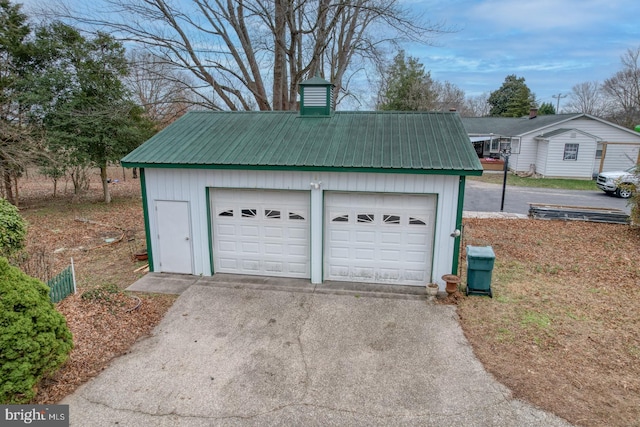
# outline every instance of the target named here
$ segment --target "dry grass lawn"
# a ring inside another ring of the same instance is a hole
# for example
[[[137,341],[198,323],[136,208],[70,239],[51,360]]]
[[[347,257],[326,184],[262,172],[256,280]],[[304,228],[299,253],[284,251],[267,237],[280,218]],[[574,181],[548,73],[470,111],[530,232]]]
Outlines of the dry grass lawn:
[[[494,298],[478,297],[463,298],[459,303],[458,311],[463,328],[477,355],[489,371],[519,397],[581,426],[640,426],[640,232],[623,225],[574,222],[527,220],[469,220],[465,222],[464,245],[491,245],[497,255],[492,285]]]

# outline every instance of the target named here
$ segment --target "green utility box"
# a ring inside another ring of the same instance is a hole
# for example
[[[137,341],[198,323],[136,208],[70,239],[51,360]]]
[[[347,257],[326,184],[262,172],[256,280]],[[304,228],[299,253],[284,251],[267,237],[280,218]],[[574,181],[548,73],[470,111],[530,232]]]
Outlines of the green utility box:
[[[492,272],[495,260],[495,254],[491,246],[483,246],[485,247],[467,245],[466,249],[467,257],[467,281],[466,294],[488,295],[492,298],[491,283]]]

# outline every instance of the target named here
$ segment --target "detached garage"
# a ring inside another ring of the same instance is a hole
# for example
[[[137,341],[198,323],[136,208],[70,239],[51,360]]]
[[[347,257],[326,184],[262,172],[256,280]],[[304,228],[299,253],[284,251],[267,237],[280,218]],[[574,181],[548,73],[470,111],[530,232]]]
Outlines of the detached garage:
[[[219,273],[304,278],[315,284],[328,280],[412,285],[439,282],[442,275],[456,271],[460,242],[456,232],[461,226],[465,176],[481,174],[483,170],[457,113],[439,112],[334,112],[330,110],[331,85],[318,77],[301,84],[301,112],[190,112],[122,159],[123,167],[140,167],[148,253],[151,271],[203,275]]]

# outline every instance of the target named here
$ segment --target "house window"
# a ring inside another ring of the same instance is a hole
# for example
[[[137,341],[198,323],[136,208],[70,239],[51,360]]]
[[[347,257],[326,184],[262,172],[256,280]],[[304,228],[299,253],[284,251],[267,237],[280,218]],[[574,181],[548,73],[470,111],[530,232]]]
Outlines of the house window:
[[[579,144],[566,143],[564,149],[564,155],[563,160],[577,160],[578,154],[578,150]]]
[[[602,143],[598,143],[597,145],[595,157],[597,159],[601,159],[602,157],[603,148],[603,144]]]

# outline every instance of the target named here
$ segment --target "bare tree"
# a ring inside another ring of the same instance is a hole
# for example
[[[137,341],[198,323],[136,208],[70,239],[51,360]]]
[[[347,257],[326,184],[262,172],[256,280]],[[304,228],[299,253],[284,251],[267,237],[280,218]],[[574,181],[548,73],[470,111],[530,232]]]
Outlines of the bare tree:
[[[585,82],[573,86],[572,91],[569,95],[569,99],[564,108],[567,112],[582,113],[590,114],[596,116],[602,116],[606,115],[609,109],[608,106],[608,102],[599,82],[595,81]]]
[[[163,62],[189,72],[201,83],[197,90],[202,96],[201,103],[210,109],[249,110],[295,110],[299,82],[317,74],[334,83],[336,101],[349,92],[349,83],[366,65],[378,61],[385,47],[403,39],[429,44],[432,38],[445,30],[441,25],[431,25],[411,15],[399,0],[122,0],[103,0],[109,7],[103,16],[88,12],[72,13],[69,8],[57,11],[58,16],[93,26],[106,27],[125,40],[141,44]]]
[[[460,114],[465,117],[484,117],[490,115],[490,106],[488,102],[489,93],[485,93],[475,96],[470,96],[465,98],[464,104],[460,111]]]
[[[162,129],[174,121],[199,103],[198,98],[200,94],[193,91],[194,85],[190,75],[150,53],[140,50],[133,50],[128,55],[130,67],[128,76],[124,79],[134,98],[134,102],[144,108],[146,116],[154,123],[158,129]]]
[[[436,105],[438,106],[437,110],[444,111],[453,110],[460,111],[464,109],[465,95],[465,91],[449,81],[440,82],[436,81],[433,88],[437,97]]]
[[[615,74],[610,78],[605,80],[603,87],[604,92],[609,96],[613,105],[613,111],[610,119],[615,122],[623,126],[631,128],[640,121],[640,46],[634,50],[630,49],[621,57],[623,69]]]

